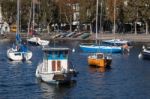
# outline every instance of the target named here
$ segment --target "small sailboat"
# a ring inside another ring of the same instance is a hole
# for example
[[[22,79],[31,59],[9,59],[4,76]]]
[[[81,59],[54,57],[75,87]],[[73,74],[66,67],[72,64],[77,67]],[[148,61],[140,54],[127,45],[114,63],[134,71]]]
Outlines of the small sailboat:
[[[142,47],[143,49],[140,53],[138,57],[144,59],[150,59],[150,47],[147,47],[147,48],[144,46]]]
[[[26,60],[30,60],[32,57],[32,52],[28,50],[27,46],[24,44],[22,44],[22,42],[21,38],[19,34],[19,6],[20,0],[17,0],[17,26],[16,39],[15,46],[13,43],[13,47],[7,50],[7,55],[10,60],[17,61]]]
[[[43,58],[43,62],[37,66],[36,73],[36,77],[41,80],[47,83],[58,84],[66,83],[71,81],[73,76],[77,75],[76,74],[76,72],[74,68],[73,67],[72,65],[72,69],[69,63],[68,62],[69,60],[68,61],[69,48],[62,48],[64,47],[59,48],[53,47],[55,48],[49,47],[44,47],[43,50],[44,54]]]
[[[122,51],[122,47],[118,46],[109,46],[95,45],[79,45],[82,51],[86,52],[90,52],[94,53],[100,51],[98,52],[107,53],[121,53]]]
[[[110,52],[110,49],[112,53],[112,47],[111,49],[111,47],[103,46],[93,46],[93,47],[92,49],[92,45],[88,50],[94,51],[93,50],[97,53],[91,54],[93,55],[88,56],[88,63],[89,65],[93,65],[99,67],[103,67],[104,68],[110,66],[112,61],[112,57],[107,55],[108,54],[104,54],[104,52],[108,52],[106,53]],[[98,15],[96,15],[96,34],[97,32],[97,25]],[[97,1],[97,8],[96,13],[98,13],[98,0]],[[116,52],[121,51],[117,49],[116,49],[114,50],[113,51]],[[82,47],[83,49],[83,46]],[[87,47],[86,48],[87,50]]]

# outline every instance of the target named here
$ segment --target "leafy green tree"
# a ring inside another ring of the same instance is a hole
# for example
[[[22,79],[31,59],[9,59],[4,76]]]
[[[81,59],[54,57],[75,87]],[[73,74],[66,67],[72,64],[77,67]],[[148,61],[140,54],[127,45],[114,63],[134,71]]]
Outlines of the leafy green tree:
[[[41,23],[48,26],[48,27],[52,25],[53,24],[58,23],[59,19],[58,18],[59,14],[58,16],[59,12],[58,14],[58,8],[53,0],[37,0],[39,1],[39,5],[37,6],[39,6],[39,10],[37,14],[39,23]]]
[[[137,34],[137,22],[140,21],[140,22],[144,21],[146,25],[146,30],[148,34],[148,21],[150,17],[150,9],[149,11],[150,7],[150,1],[148,0],[126,0],[126,5],[124,9],[125,13],[125,19],[128,21],[133,22],[131,21],[135,22],[135,34]]]
[[[2,11],[3,19],[8,22],[10,23],[14,23],[16,19],[16,18],[17,10],[16,12],[17,6],[16,7],[17,3],[16,0],[1,0]]]

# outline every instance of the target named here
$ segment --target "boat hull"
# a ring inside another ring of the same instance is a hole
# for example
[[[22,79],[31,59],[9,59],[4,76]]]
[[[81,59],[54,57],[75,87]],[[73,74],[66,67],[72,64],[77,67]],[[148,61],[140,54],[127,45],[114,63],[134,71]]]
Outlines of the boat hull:
[[[71,81],[72,76],[68,73],[53,73],[55,72],[47,73],[42,73],[40,70],[40,66],[38,66],[36,70],[36,77],[40,80],[47,83],[54,84],[63,84]]]
[[[121,46],[126,44],[130,46],[131,46],[131,42],[127,40],[115,39],[111,39],[113,40],[105,40],[101,42],[104,44],[114,45]]]
[[[31,38],[27,40],[29,44],[37,46],[41,45],[39,46],[47,46],[49,43],[50,42],[46,40],[42,40],[38,37],[35,37]]]
[[[80,45],[81,50],[85,52],[96,52],[109,53],[121,53],[122,52],[122,48],[117,46],[113,47],[115,46],[110,47],[112,46],[96,46],[92,45],[88,46],[84,46]]]
[[[150,59],[150,52],[144,52],[143,50],[142,55],[143,59]]]
[[[110,59],[100,59],[92,58],[88,58],[88,64],[92,66],[103,67],[107,67],[111,65],[112,60]]]
[[[12,49],[8,49],[7,52],[7,56],[10,60],[15,61],[29,60],[32,58],[32,52],[29,51],[25,52],[13,51]]]

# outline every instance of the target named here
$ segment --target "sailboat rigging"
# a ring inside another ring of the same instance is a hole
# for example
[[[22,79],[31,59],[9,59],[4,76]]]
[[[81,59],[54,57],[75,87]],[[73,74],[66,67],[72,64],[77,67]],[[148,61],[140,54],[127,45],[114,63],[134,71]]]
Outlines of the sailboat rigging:
[[[7,55],[9,59],[15,61],[30,60],[32,57],[32,52],[28,50],[27,46],[24,44],[22,44],[22,41],[19,33],[20,33],[19,23],[20,17],[19,18],[20,12],[19,14],[20,10],[20,0],[17,0],[17,22],[16,20],[17,26],[16,37],[15,44],[13,44],[13,47],[7,50]]]
[[[107,40],[103,40],[102,42],[106,44],[109,44],[115,46],[121,46],[126,45],[124,46],[129,45],[127,46],[131,45],[131,41],[126,40],[116,39],[116,37],[113,38],[115,39]],[[114,14],[113,23],[113,28],[112,32],[115,36],[116,32],[116,0],[114,0],[114,12],[113,16]],[[125,50],[130,50],[127,48],[125,48]]]
[[[93,54],[88,56],[88,64],[91,65],[97,66],[100,67],[107,67],[111,65],[112,59],[111,57],[106,54],[105,54],[98,50],[100,50],[100,48],[96,50],[98,51],[94,53]],[[97,1],[96,14],[96,35],[98,31],[97,27],[98,29],[98,24],[97,26],[98,22],[98,2],[99,4],[98,0]],[[96,44],[97,42],[97,37],[96,39]]]
[[[32,45],[41,45],[41,46],[47,46],[49,44],[49,41],[48,40],[43,40],[40,37],[35,36],[34,34],[32,33],[33,37],[30,38],[28,39],[27,40],[29,44],[32,44]],[[32,1],[32,17],[33,19],[32,19],[32,32],[34,32],[35,30],[34,26],[35,26],[35,2],[34,1]],[[27,25],[30,26],[30,25]],[[29,23],[29,24],[31,24]],[[28,33],[29,34],[29,32]],[[31,16],[31,15],[30,15]],[[29,27],[28,28],[29,28]]]
[[[97,0],[96,15],[96,32],[95,36],[96,40],[95,39],[96,44],[88,45],[83,44],[79,45],[82,51],[87,52],[93,52],[91,53],[95,52],[99,52],[97,51],[104,53],[121,53],[122,51],[122,47],[118,46],[112,46],[98,45],[97,42],[98,37],[97,39],[98,36],[97,34],[98,32],[98,28],[97,24],[98,20],[98,0]]]

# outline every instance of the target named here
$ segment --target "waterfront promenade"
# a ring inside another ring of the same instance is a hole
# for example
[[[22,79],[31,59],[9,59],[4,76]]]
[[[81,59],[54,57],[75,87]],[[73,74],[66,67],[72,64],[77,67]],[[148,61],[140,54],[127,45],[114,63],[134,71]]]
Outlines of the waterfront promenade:
[[[124,39],[129,40],[135,42],[150,42],[150,34],[145,35],[147,34],[115,34],[107,33],[105,34],[98,34],[97,39],[100,40],[113,39],[117,38],[115,39]],[[55,38],[55,40],[66,41],[64,40],[68,40],[77,41],[75,40],[82,41],[95,40],[95,33],[91,34],[88,38],[85,39],[82,39],[78,37],[74,38],[70,37],[60,38]],[[1,35],[0,38],[1,40],[6,39],[11,40],[15,39],[15,33],[8,33],[4,36]],[[43,34],[37,36],[41,37],[41,39],[52,40],[54,40],[54,38],[52,38],[52,36],[47,33],[43,33]],[[28,36],[24,33],[21,33],[21,37],[24,39],[28,38],[26,37]]]

